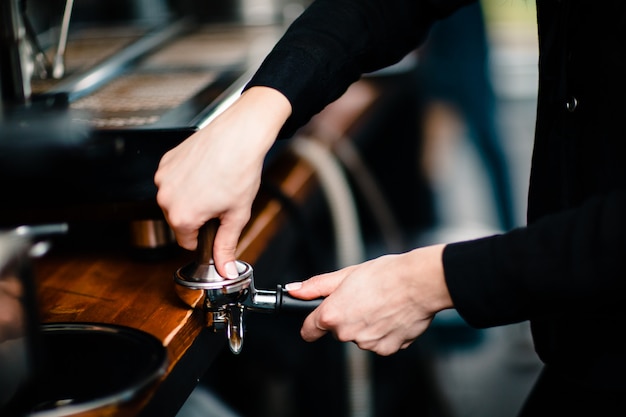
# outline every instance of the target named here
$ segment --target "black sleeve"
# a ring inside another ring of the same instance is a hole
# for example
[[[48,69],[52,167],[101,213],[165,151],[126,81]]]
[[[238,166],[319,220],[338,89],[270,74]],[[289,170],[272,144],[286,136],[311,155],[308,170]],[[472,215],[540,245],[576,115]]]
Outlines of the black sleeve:
[[[446,281],[457,311],[473,327],[487,327],[509,324],[559,313],[585,316],[600,311],[626,312],[626,191],[620,190],[608,195],[591,199],[578,208],[547,216],[527,227],[516,229],[508,233],[476,240],[448,245],[444,251],[443,259]]]
[[[264,61],[247,86],[268,86],[276,89],[285,95],[292,105],[293,113],[281,132],[281,137],[288,137],[328,104],[340,97],[351,83],[359,79],[362,74],[383,68],[397,62],[414,49],[423,41],[429,28],[434,20],[446,16],[461,5],[473,2],[473,0],[316,0],[307,9],[290,27]]]

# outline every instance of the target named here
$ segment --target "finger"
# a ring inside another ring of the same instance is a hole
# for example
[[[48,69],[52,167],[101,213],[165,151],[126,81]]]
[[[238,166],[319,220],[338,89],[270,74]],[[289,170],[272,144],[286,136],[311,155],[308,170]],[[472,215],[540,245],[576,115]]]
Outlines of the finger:
[[[311,313],[305,320],[302,327],[300,332],[301,336],[304,340],[308,342],[312,342],[317,340],[326,334],[329,331],[318,324],[319,307]]]
[[[187,220],[189,217],[186,210],[188,208],[178,204],[171,204],[172,201],[176,202],[171,194],[159,188],[156,196],[157,202],[161,208],[164,216],[173,233],[178,244],[185,249],[194,251],[197,247],[198,231],[199,226],[194,225]]]
[[[185,249],[193,251],[196,250],[197,246],[198,234],[198,230],[187,231],[183,231],[179,229],[175,233],[175,237],[179,245]]]
[[[221,276],[229,278],[237,278],[239,274],[236,267],[236,251],[240,235],[247,220],[242,223],[241,221],[235,222],[222,220],[216,234],[213,249],[213,255],[215,264],[218,272]]]
[[[402,349],[403,350],[408,348],[413,342],[413,340],[406,342],[401,345],[400,349]]]
[[[183,221],[184,217],[180,215],[178,210],[175,208],[171,210],[163,209],[163,211],[165,218],[173,232],[177,242],[183,248],[191,251],[196,250],[198,237],[198,226],[193,226],[189,223]]]
[[[164,180],[165,175],[166,177],[165,171],[166,171],[165,167],[167,163],[166,162],[166,158],[169,152],[165,154],[164,154],[159,162],[157,169],[154,174],[153,179],[154,184],[159,188],[160,188]]]
[[[302,282],[286,284],[286,288],[290,294],[298,298],[305,299],[313,299],[322,297],[326,297],[332,293],[340,284],[350,271],[346,268],[341,270],[329,273],[318,275]]]

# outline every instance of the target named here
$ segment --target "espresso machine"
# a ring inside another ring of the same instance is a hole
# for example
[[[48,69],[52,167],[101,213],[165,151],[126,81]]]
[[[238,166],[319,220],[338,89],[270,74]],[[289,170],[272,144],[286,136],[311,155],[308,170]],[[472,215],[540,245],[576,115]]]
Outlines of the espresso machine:
[[[111,0],[104,2],[97,0],[0,0],[0,211],[0,227],[12,227],[25,223],[120,221],[127,223],[128,243],[137,255],[150,258],[171,250],[176,244],[155,200],[156,192],[153,175],[163,154],[209,122],[239,95],[252,72],[283,30],[280,10],[285,0],[233,0],[214,2],[203,0]]]
[[[237,97],[252,73],[283,31],[279,9],[284,0],[263,0],[250,2],[261,6],[254,14],[245,0],[214,2],[202,0],[169,1],[165,0],[97,1],[0,0],[0,187],[0,219],[8,227],[24,222],[53,222],[80,219],[124,218],[130,220],[153,220],[159,217],[153,175],[163,154],[209,122]]]
[[[132,1],[0,0],[1,49],[0,156],[0,219],[10,223],[96,220],[114,217],[129,221],[135,242],[142,248],[171,244],[173,240],[156,205],[153,175],[162,154],[208,123],[239,94],[251,74],[284,29],[283,12],[290,3],[284,0],[233,0],[224,2],[147,0]],[[255,289],[251,265],[238,260],[239,278],[227,280],[217,275],[212,259],[212,243],[217,225],[213,220],[202,229],[197,261],[175,272],[176,288],[182,299],[193,306],[201,294],[209,328],[226,331],[231,350],[237,354],[243,345],[244,311],[312,310],[320,301],[304,302],[291,298],[281,287],[271,291]]]

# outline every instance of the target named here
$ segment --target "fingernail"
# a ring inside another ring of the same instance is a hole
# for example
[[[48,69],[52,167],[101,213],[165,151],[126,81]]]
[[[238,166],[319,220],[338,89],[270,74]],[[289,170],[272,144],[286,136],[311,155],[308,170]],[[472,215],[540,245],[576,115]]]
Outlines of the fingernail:
[[[289,291],[298,290],[302,288],[302,282],[291,282],[293,283],[289,283],[284,286],[285,290]]]
[[[232,262],[232,261],[225,264],[225,269],[227,276],[227,278],[232,279],[237,278],[239,277],[239,273],[236,266],[235,262]]]

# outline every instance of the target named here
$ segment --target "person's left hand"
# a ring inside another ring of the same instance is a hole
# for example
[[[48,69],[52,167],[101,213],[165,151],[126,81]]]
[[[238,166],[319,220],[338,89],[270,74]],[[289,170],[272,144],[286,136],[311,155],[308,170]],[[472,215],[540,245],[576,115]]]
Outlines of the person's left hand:
[[[388,255],[334,272],[315,276],[301,283],[291,283],[286,286],[292,296],[304,299],[327,297],[306,319],[300,332],[305,341],[315,341],[330,331],[339,341],[356,343],[361,348],[385,356],[406,348],[427,329],[437,312],[453,306],[444,278],[442,260],[443,245],[434,245],[398,255]]]
[[[158,188],[156,199],[179,244],[189,250],[195,250],[197,246],[198,230],[208,221],[215,218],[220,220],[213,247],[213,257],[218,273],[225,278],[236,278],[238,274],[235,264],[237,246],[241,233],[250,218],[252,205],[259,188],[265,156],[275,140],[281,128],[291,113],[291,105],[286,97],[278,91],[268,87],[253,87],[246,91],[231,105],[206,126],[166,153],[162,158],[154,177],[155,184]]]

